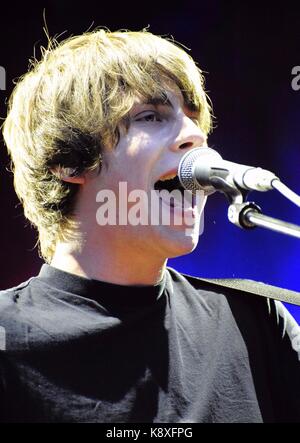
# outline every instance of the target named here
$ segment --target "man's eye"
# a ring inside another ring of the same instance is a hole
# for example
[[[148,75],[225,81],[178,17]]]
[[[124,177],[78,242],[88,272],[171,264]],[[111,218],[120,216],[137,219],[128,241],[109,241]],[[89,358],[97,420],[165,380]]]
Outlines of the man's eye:
[[[152,112],[148,112],[146,113],[142,113],[136,116],[135,121],[139,121],[154,122],[161,122],[162,120],[161,116],[157,113]]]

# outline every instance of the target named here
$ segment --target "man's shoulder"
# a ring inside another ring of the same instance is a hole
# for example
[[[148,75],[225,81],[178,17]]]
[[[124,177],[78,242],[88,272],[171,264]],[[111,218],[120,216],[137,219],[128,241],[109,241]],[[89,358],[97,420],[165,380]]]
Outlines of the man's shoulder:
[[[190,275],[180,272],[168,267],[168,270],[175,287],[184,288],[181,292],[185,293],[188,298],[193,298],[192,293],[197,299],[197,301],[203,304],[211,310],[216,310],[218,314],[230,311],[235,318],[247,323],[247,318],[252,319],[257,319],[261,317],[261,321],[272,318],[276,324],[280,318],[283,320],[283,330],[288,320],[293,327],[297,324],[281,300],[286,301],[291,300],[298,295],[298,301],[300,298],[300,293],[298,293],[252,280],[246,279],[221,279],[203,278]]]
[[[245,335],[249,335],[253,329],[260,329],[264,336],[267,329],[282,338],[287,335],[291,342],[295,343],[295,337],[300,337],[300,327],[296,321],[285,306],[280,300],[286,296],[285,302],[289,296],[291,300],[295,297],[300,297],[300,293],[281,288],[257,281],[246,279],[209,279],[192,276],[187,274],[181,273],[171,268],[168,268],[172,279],[176,282],[180,282],[184,285],[188,285],[195,294],[198,293],[199,297],[204,300],[209,307],[216,311],[216,316],[219,316],[229,311],[240,329]],[[299,352],[299,346],[293,349]]]
[[[28,291],[28,287],[29,287],[34,277],[32,277],[16,286],[5,289],[0,290],[0,311],[7,306],[7,307],[14,304],[18,303],[19,299],[22,295]]]
[[[256,282],[251,280],[239,279],[239,281],[245,283],[245,285],[230,285],[225,284],[233,279],[210,278],[195,276],[178,271],[172,268],[168,267],[168,270],[172,280],[176,287],[180,286],[184,287],[188,290],[196,291],[204,297],[211,297],[215,300],[221,300],[239,296],[244,295],[249,299],[249,294],[244,290],[246,285],[250,282],[254,284],[253,287],[254,288]],[[251,295],[255,294],[255,290]]]
[[[279,287],[262,282],[249,279],[239,278],[208,278],[198,277],[179,272],[171,268],[168,268],[174,280],[179,281],[186,282],[196,289],[208,291],[226,295],[242,295],[249,298],[255,298],[252,296],[258,296],[254,299],[271,299],[283,301],[289,303],[300,304],[300,292],[295,291]]]
[[[35,281],[39,279],[32,277],[14,287],[7,288],[9,289],[0,290],[0,325],[13,328],[16,322],[21,323],[26,323],[27,314],[29,309],[33,307],[36,308],[36,300],[35,293],[39,291],[39,284]],[[31,315],[34,315],[35,309],[31,310]]]
[[[168,267],[168,271],[174,288],[174,293],[179,295],[176,299],[180,305],[184,303],[191,305],[196,309],[198,308],[207,312],[214,318],[228,318],[234,313],[249,315],[253,317],[256,311],[260,310],[267,313],[270,308],[270,302],[268,297],[261,297],[252,292],[247,292],[240,288],[229,287],[222,283],[220,279],[208,279],[189,275]]]
[[[25,333],[27,323],[23,311],[24,300],[27,298],[32,279],[32,277],[16,286],[0,291],[0,351],[4,351],[8,349],[18,350],[21,349],[26,348],[25,343],[26,334]]]

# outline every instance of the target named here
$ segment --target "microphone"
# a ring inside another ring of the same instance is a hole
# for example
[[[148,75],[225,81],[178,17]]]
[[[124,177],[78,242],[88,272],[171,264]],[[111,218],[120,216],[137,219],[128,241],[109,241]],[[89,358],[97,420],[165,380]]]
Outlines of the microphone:
[[[275,174],[267,170],[257,167],[248,166],[223,160],[220,154],[216,151],[208,147],[202,148],[195,148],[186,153],[181,160],[178,169],[178,176],[181,183],[184,188],[195,193],[198,189],[204,191],[206,195],[210,195],[217,190],[222,191],[226,191],[230,188],[260,191],[264,192],[273,189],[273,181],[278,179]]]

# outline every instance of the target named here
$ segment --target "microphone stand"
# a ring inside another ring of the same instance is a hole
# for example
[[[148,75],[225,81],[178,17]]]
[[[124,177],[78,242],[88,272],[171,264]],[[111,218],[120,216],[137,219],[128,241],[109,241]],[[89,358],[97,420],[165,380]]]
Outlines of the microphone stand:
[[[260,207],[253,202],[244,201],[248,193],[244,190],[233,186],[226,182],[223,178],[217,177],[212,177],[211,181],[215,189],[225,194],[230,204],[228,211],[228,218],[230,222],[243,229],[252,229],[256,227],[261,227],[295,237],[300,239],[300,226],[278,219],[264,215]]]

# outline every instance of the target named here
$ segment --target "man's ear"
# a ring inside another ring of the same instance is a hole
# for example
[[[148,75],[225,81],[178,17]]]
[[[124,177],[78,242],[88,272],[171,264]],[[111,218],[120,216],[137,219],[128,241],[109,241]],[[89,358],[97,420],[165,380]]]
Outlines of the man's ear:
[[[84,175],[78,175],[80,176],[75,175],[75,169],[73,168],[67,168],[59,166],[50,169],[53,174],[58,178],[63,181],[76,184],[84,184],[86,180]]]

